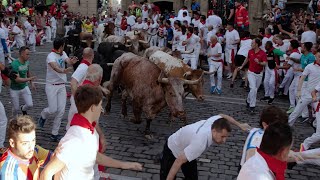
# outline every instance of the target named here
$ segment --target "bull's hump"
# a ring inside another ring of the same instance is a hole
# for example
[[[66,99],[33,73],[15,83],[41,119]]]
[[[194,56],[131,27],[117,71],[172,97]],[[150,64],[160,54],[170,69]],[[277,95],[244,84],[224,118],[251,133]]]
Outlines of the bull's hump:
[[[182,61],[166,53],[161,51],[158,51],[151,55],[150,60],[151,61],[161,68],[164,68],[160,66],[164,66],[165,70],[165,72],[169,72],[174,69],[177,68],[183,68],[183,64]]]

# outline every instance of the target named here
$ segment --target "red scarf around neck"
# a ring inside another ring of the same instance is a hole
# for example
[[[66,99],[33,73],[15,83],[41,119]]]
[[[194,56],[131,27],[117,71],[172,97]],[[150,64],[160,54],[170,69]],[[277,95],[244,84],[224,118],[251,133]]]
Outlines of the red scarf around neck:
[[[85,59],[84,59],[80,62],[87,65],[88,66],[92,65],[91,64],[90,62]]]
[[[267,164],[269,168],[274,174],[276,178],[276,180],[285,180],[285,171],[287,167],[287,162],[278,160],[263,152],[258,148],[257,147],[257,152],[263,157]]]
[[[211,48],[214,48],[216,46],[217,42],[213,44],[211,44]]]
[[[300,51],[298,49],[294,49],[293,48],[292,53],[296,52],[296,53],[300,54]]]
[[[273,35],[269,34],[268,35],[264,35],[264,37],[268,38],[268,39]]]
[[[314,64],[320,66],[320,63],[318,63],[315,61],[314,60]],[[319,102],[319,104],[320,104],[320,103]]]
[[[251,39],[249,37],[245,37],[240,40],[246,40]]]
[[[187,39],[189,39],[192,35],[192,33],[187,33]]]
[[[74,126],[73,125],[82,127],[86,129],[89,129],[93,135],[94,133],[94,129],[96,125],[96,122],[94,122],[90,123],[86,118],[78,113],[76,114],[75,114],[70,124],[70,126]]]
[[[234,30],[234,28],[233,28],[227,31],[229,31],[230,32]]]
[[[53,52],[61,56],[63,55],[63,51],[61,54],[58,50],[55,49],[52,49],[52,53]]]

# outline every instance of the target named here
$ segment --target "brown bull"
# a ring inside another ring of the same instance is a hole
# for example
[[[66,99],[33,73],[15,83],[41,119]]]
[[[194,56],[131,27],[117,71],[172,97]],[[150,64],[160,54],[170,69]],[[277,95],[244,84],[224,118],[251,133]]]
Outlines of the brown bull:
[[[188,92],[192,93],[197,99],[198,100],[203,100],[203,82],[204,84],[203,78],[203,74],[211,74],[207,72],[199,69],[200,70],[192,70],[187,64],[183,63],[183,61],[172,56],[162,51],[156,51],[156,52],[152,54],[149,58],[149,62],[150,61],[157,65],[167,76],[174,77],[184,78],[188,80],[196,80],[201,79],[201,80],[198,84],[186,86],[186,87],[185,91]]]
[[[177,117],[186,122],[186,114],[184,110],[183,103],[184,85],[200,83],[198,81],[190,81],[175,77],[164,78],[160,69],[156,65],[144,58],[131,53],[125,53],[114,62],[110,80],[105,87],[112,93],[108,98],[108,103],[110,103],[111,96],[114,89],[117,85],[121,85],[125,90],[122,99],[122,114],[125,118],[127,116],[126,103],[127,96],[132,97],[132,103],[134,118],[132,121],[135,123],[141,123],[141,114],[144,113],[147,119],[147,123],[145,131],[146,137],[150,137],[151,132],[150,129],[150,123],[162,109],[168,106],[170,110],[170,117]]]

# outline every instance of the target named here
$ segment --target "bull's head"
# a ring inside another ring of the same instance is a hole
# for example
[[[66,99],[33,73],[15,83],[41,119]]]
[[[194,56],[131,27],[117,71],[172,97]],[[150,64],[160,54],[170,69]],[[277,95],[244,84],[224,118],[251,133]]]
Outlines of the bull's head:
[[[184,91],[184,85],[194,85],[199,83],[199,80],[188,80],[175,77],[164,78],[164,73],[163,73],[162,71],[158,78],[158,82],[162,84],[164,89],[165,97],[166,102],[171,112],[174,117],[178,117],[181,119],[185,119],[185,113],[183,105]]]
[[[187,87],[186,85],[186,90],[187,92],[191,92],[193,95],[194,96],[200,101],[204,100],[203,93],[203,83],[204,85],[203,75],[206,73],[202,70],[193,70],[184,74],[184,78],[185,78],[190,81],[195,81],[198,83],[190,84]]]

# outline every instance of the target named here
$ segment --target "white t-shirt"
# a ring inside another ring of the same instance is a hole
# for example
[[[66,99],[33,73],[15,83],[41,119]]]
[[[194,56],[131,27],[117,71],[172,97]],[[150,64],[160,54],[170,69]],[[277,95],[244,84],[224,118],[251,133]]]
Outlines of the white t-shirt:
[[[52,16],[50,20],[51,24],[51,27],[57,27],[57,22],[55,18],[53,17]]]
[[[194,27],[199,27],[200,22],[200,19],[196,20],[197,19],[192,19],[191,23],[194,24]],[[199,29],[200,29],[201,28],[199,28]]]
[[[240,55],[247,57],[248,55],[249,50],[253,48],[251,46],[252,40],[253,39],[248,39],[244,40],[241,40],[240,43],[240,49],[239,49],[237,54]]]
[[[204,40],[207,40],[208,29],[206,25],[206,24],[199,23],[198,26],[199,31]]]
[[[265,46],[268,41],[274,42],[271,40],[273,40],[273,36],[268,37],[270,38],[266,37],[263,37],[262,42],[262,44],[260,48],[264,51],[266,52]]]
[[[210,44],[210,40],[213,35],[217,35],[216,34],[217,31],[214,29],[213,29],[207,33],[207,39],[206,39],[208,44],[209,42]],[[220,43],[220,42],[219,41],[219,43]]]
[[[210,15],[206,20],[206,22],[207,26],[212,25],[214,29],[218,30],[220,26],[221,28],[222,24],[222,20],[219,16],[215,15]]]
[[[209,147],[213,144],[212,136],[211,127],[214,122],[215,121],[221,118],[221,116],[214,116],[206,120],[202,120],[192,124],[183,127],[173,134],[168,138],[168,146],[171,151],[176,158],[183,152],[185,153],[186,157],[189,162],[196,159],[197,158]]]
[[[240,38],[239,34],[237,30],[233,29],[234,30],[230,31],[227,30],[225,34],[226,42],[226,49],[237,49],[237,46],[236,41],[239,40],[240,40]]]
[[[142,23],[138,24],[140,23],[135,23],[133,27],[132,28],[132,29],[137,30],[147,30],[148,28],[148,26],[144,23]]]
[[[259,153],[254,153],[256,154],[252,157],[243,165],[237,178],[237,180],[274,180],[276,179],[275,176],[270,170],[268,166],[268,165],[264,159]]]
[[[181,24],[184,24],[184,21],[187,21],[189,26],[191,22],[191,17],[187,16],[183,17],[183,16],[177,19],[181,21]]]
[[[307,76],[309,80],[303,83],[307,83],[307,87],[309,94],[311,93],[320,82],[320,66],[313,63],[308,65],[307,65],[302,74],[303,76]]]
[[[294,69],[297,68],[301,68],[301,64],[295,63],[294,61],[290,60],[289,59],[288,64],[290,64]],[[300,59],[302,54],[300,53],[294,52],[290,54],[290,58],[291,57],[295,59]],[[299,72],[301,71],[297,72],[299,71],[294,71],[294,76],[299,76],[303,73]]]
[[[302,33],[301,38],[301,43],[310,42],[312,42],[314,44],[318,43],[316,42],[317,36],[315,32],[310,30],[311,31],[306,31]]]
[[[149,25],[148,32],[152,34],[157,32],[157,30],[159,26],[159,24],[155,22],[155,23]]]
[[[281,45],[276,45],[274,46],[275,48],[280,50],[281,51],[285,53],[288,51],[290,44],[291,43],[287,41],[283,41],[283,44]],[[280,61],[285,61],[285,58],[281,56],[280,57]]]
[[[54,62],[56,62],[60,68],[65,69],[65,61],[68,57],[66,53],[64,51],[62,56],[61,57],[58,53],[52,52],[47,56],[46,63],[47,61],[47,67],[46,82],[52,84],[56,84],[65,83],[67,82],[67,78],[66,74],[62,73],[59,73],[52,69],[52,68],[49,64],[49,63]]]
[[[222,58],[222,47],[220,43],[216,43],[216,44],[213,48],[210,46],[209,45],[207,55],[214,55],[221,54],[221,56],[219,57],[210,57],[207,59],[212,60],[221,60]]]
[[[6,39],[5,36],[5,32],[1,27],[0,29],[0,40],[3,39],[7,40]],[[3,53],[3,47],[1,42],[0,45],[0,52]]]
[[[251,128],[249,135],[248,135],[243,148],[242,157],[240,163],[241,167],[246,161],[247,156],[247,151],[250,149],[257,148],[257,147],[259,148],[261,143],[264,132],[264,130],[259,128],[253,128],[252,130]]]
[[[127,21],[128,25],[133,26],[134,26],[136,22],[135,23],[136,17],[133,15],[129,15],[131,16],[127,17]],[[121,21],[120,20],[120,22],[121,22]]]
[[[24,37],[23,36],[24,34],[22,30],[18,26],[14,26],[12,32],[15,33],[16,33],[15,38],[15,40],[18,42],[16,43],[23,42],[24,42]]]
[[[142,19],[144,22],[146,18],[149,18],[149,10],[146,10],[146,12],[143,8],[142,11]]]
[[[188,51],[196,48],[198,42],[200,42],[200,40],[199,36],[198,36],[194,34],[192,34],[192,36],[188,39],[186,39],[188,42],[186,46],[186,51]]]
[[[54,180],[66,180],[70,179],[85,180],[90,180],[94,179],[94,167],[96,163],[96,158],[98,150],[99,142],[99,136],[95,129],[93,134],[89,129],[83,128],[79,126],[71,126],[68,130],[66,134],[61,140],[59,144],[61,144],[61,149],[60,153],[55,154],[60,161],[64,162],[65,166],[62,170],[55,175]]]
[[[77,68],[75,72],[72,75],[72,79],[73,77],[76,81],[77,79],[78,84],[82,84],[82,83],[85,79],[87,74],[88,66],[88,65],[84,63],[80,63],[80,64]]]

